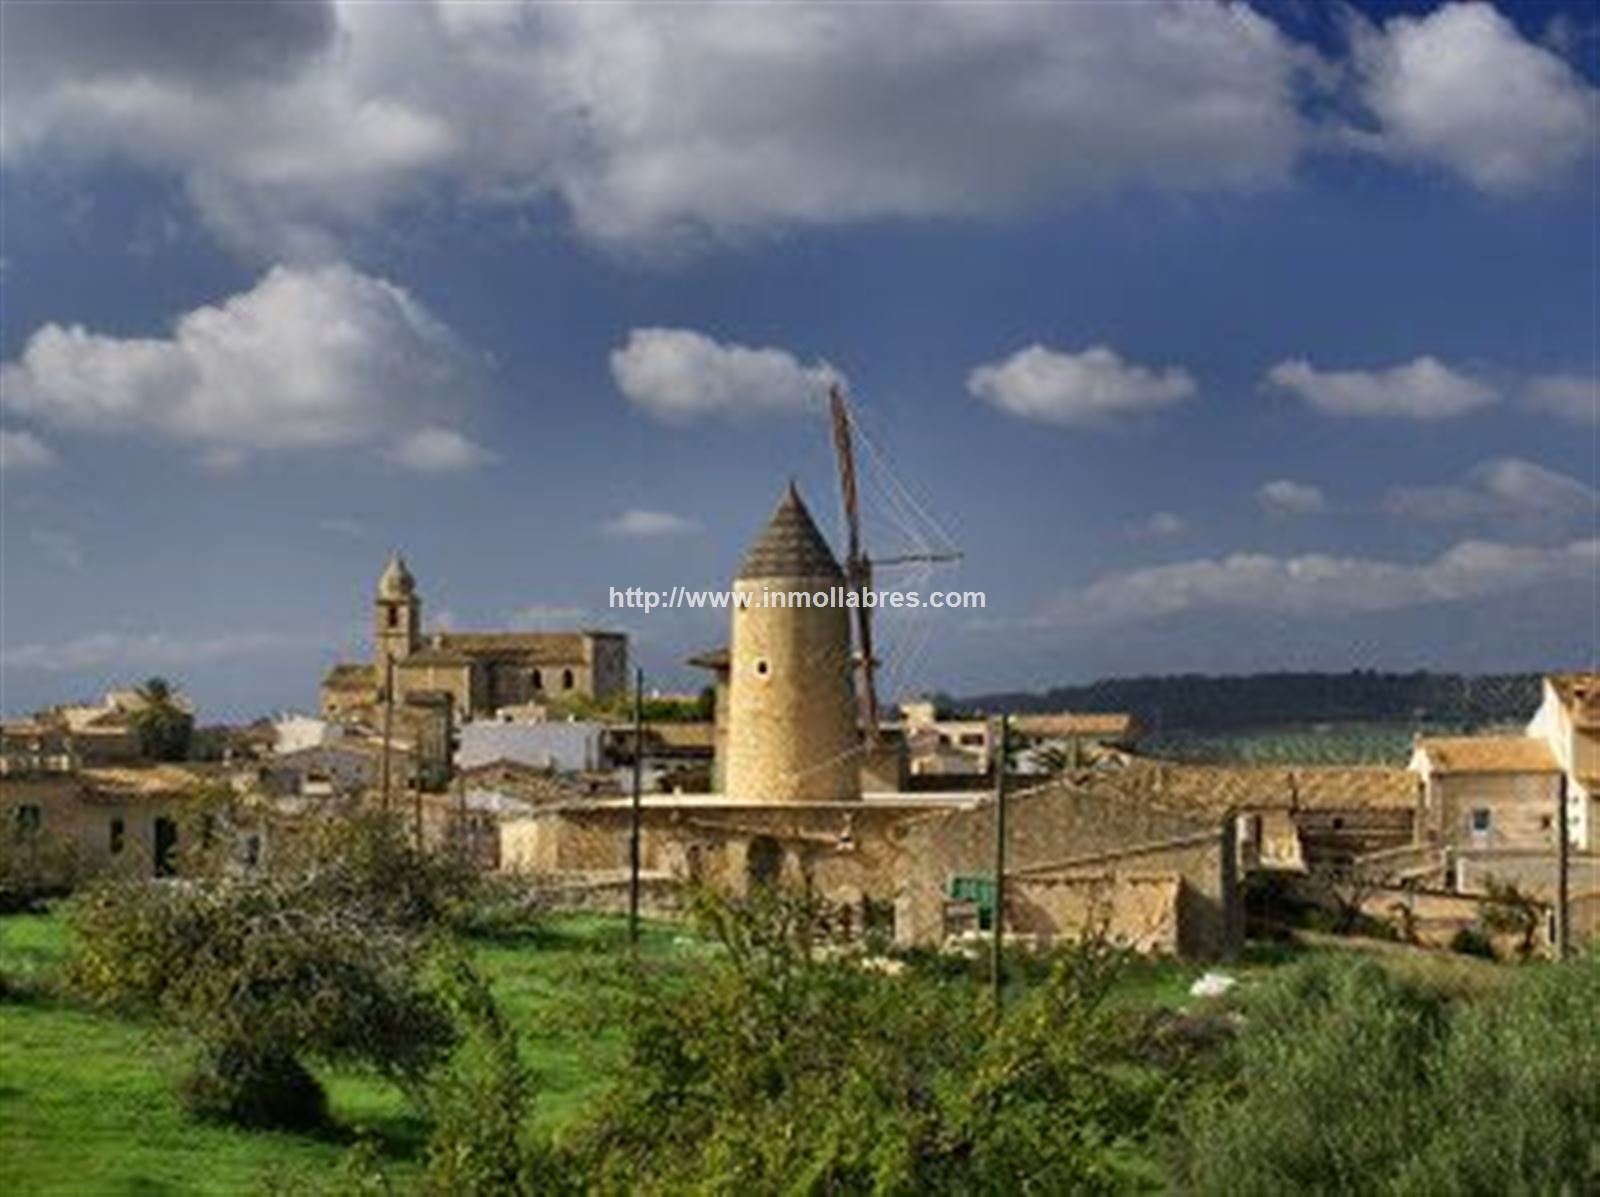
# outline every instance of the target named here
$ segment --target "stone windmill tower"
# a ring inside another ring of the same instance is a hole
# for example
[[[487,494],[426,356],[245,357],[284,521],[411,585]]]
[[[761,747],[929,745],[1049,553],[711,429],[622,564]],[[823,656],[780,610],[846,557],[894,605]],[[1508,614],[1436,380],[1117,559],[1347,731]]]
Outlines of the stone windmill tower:
[[[846,582],[844,573],[792,483],[762,533],[750,547],[734,581],[728,701],[726,792],[734,800],[771,803],[855,800],[860,798],[860,745],[852,680],[854,669],[849,612],[836,601]],[[793,594],[829,592],[828,605],[794,603]]]

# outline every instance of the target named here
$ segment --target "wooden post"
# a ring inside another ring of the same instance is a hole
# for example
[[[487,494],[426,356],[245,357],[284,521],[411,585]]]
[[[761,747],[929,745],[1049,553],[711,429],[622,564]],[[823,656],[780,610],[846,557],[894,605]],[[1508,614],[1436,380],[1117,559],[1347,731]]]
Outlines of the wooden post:
[[[1005,916],[1006,817],[1006,774],[1009,751],[1009,716],[1001,715],[999,724],[998,751],[994,756],[995,784],[994,897],[994,905],[992,917],[991,980],[995,1016],[998,1022],[1003,1006],[1003,939]]]
[[[630,944],[636,948],[639,936],[640,880],[641,860],[641,806],[643,739],[643,668],[636,668],[633,707],[634,723],[630,826],[630,860],[628,930]]]
[[[382,729],[381,784],[381,802],[385,814],[390,810],[392,782],[391,766],[395,673],[393,656],[385,656],[384,707]]]
[[[1569,861],[1570,849],[1567,822],[1568,782],[1566,771],[1559,773],[1557,788],[1557,808],[1555,826],[1557,838],[1555,908],[1555,956],[1558,961],[1568,960],[1570,951],[1569,900]]]

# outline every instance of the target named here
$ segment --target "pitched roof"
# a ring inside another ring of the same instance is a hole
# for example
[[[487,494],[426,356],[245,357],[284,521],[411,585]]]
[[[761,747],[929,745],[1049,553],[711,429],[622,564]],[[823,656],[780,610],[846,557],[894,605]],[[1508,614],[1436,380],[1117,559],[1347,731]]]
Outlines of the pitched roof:
[[[402,555],[395,551],[389,559],[378,583],[378,592],[381,597],[393,599],[409,597],[415,590],[415,580],[410,572]]]
[[[365,663],[337,663],[330,668],[324,677],[322,685],[327,688],[340,689],[371,689],[377,685],[377,674],[375,666]]]
[[[439,647],[435,646],[419,649],[397,662],[397,668],[404,669],[414,668],[467,667],[473,663],[471,657],[450,647]]]
[[[803,502],[795,485],[792,481],[765,528],[748,549],[736,576],[740,580],[767,578],[799,578],[844,581],[843,571]]]
[[[1542,739],[1526,736],[1484,737],[1424,737],[1417,741],[1417,750],[1426,755],[1433,771],[1443,773],[1559,773],[1559,766],[1547,743]]]
[[[1368,766],[1227,766],[1188,764],[1129,758],[1124,768],[1112,771],[1079,774],[1080,782],[1092,788],[1100,784],[1152,805],[1172,809],[1194,809],[1219,813],[1231,808],[1259,810],[1329,810],[1408,809],[1415,805],[1417,778],[1405,769]]]
[[[1039,737],[1062,736],[1099,736],[1111,738],[1126,737],[1134,731],[1136,721],[1131,714],[1117,712],[1095,713],[1056,712],[1039,714],[1018,714],[1011,718],[1012,729],[1022,734]]]
[[[731,666],[731,653],[729,647],[719,647],[701,652],[687,659],[686,663],[694,667],[715,671],[728,670]]]
[[[518,656],[533,664],[563,664],[582,663],[587,660],[587,643],[592,633],[577,631],[559,632],[449,632],[440,634],[437,638],[444,649],[471,656],[497,654]]]

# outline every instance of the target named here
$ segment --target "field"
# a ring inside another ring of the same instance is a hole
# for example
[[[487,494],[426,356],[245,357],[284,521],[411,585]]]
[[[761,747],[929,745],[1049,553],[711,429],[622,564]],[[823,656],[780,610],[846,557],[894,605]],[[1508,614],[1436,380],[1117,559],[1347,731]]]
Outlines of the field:
[[[401,1092],[374,1077],[357,1073],[325,1073],[336,1129],[320,1135],[252,1132],[193,1122],[181,1113],[170,1083],[186,1045],[170,1031],[76,1008],[51,990],[68,950],[65,922],[55,914],[0,918],[0,972],[12,990],[0,1004],[0,1165],[5,1191],[30,1194],[176,1194],[281,1192],[333,1168],[357,1138],[371,1141],[395,1182],[418,1174],[425,1128]],[[474,941],[473,950],[520,1035],[525,1057],[535,1072],[538,1118],[558,1131],[606,1084],[620,1046],[615,1031],[594,1031],[594,1014],[618,975],[605,966],[624,951],[624,926],[616,919],[572,916],[518,937]],[[1513,972],[1466,958],[1429,955],[1393,945],[1358,947],[1340,941],[1303,947],[1255,945],[1240,964],[1226,969],[1247,993],[1289,960],[1352,951],[1371,951],[1396,974],[1410,974],[1439,990],[1473,995],[1498,986]],[[1147,1009],[1193,1005],[1187,991],[1202,967],[1169,961],[1131,963],[1112,998],[1118,1006]],[[711,948],[673,927],[649,926],[642,942],[646,959],[688,972]],[[1150,1184],[1161,1185],[1160,1164],[1152,1157],[1138,1164]]]
[[[357,1136],[371,1137],[402,1175],[414,1164],[424,1131],[402,1094],[384,1081],[358,1074],[326,1075],[339,1134],[326,1137],[251,1132],[198,1124],[181,1114],[169,1080],[186,1045],[170,1032],[73,1008],[49,995],[0,1002],[0,1174],[6,1192],[36,1194],[187,1194],[268,1191],[300,1172],[330,1169]],[[568,1119],[603,1082],[614,1040],[589,1033],[573,1015],[596,997],[601,981],[588,966],[621,948],[624,929],[616,920],[572,918],[521,941],[478,943],[476,951],[507,1011],[521,1031],[525,1056],[536,1072],[540,1118],[554,1125]],[[0,974],[26,989],[47,988],[67,952],[65,923],[57,916],[22,915],[0,918]],[[643,938],[644,953],[656,959],[679,959],[689,968],[700,946],[683,940],[673,928],[649,927]]]

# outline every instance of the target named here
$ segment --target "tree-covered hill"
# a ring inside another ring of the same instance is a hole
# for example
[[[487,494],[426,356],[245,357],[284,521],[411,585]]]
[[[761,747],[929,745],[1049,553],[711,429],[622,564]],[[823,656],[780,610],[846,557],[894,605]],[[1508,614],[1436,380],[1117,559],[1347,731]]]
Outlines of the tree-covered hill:
[[[1010,692],[939,701],[953,711],[1022,712],[1067,710],[1132,712],[1152,731],[1211,731],[1325,723],[1354,722],[1476,726],[1527,721],[1539,702],[1540,675],[1532,673],[1480,675],[1425,672],[1398,673],[1360,670],[1343,673],[1269,673],[1238,676],[1180,675],[1101,679],[1085,685],[1057,687],[1041,693]]]

